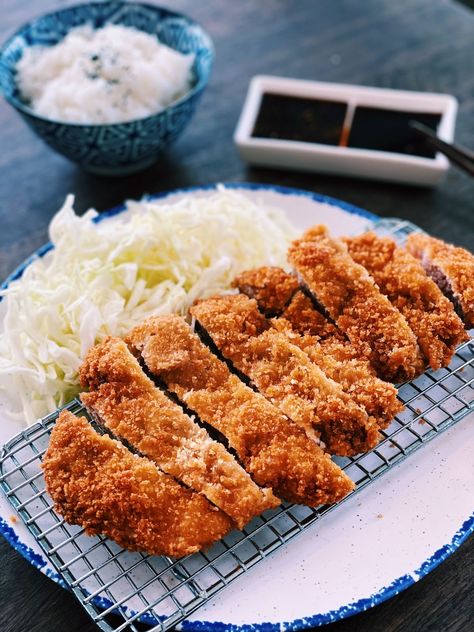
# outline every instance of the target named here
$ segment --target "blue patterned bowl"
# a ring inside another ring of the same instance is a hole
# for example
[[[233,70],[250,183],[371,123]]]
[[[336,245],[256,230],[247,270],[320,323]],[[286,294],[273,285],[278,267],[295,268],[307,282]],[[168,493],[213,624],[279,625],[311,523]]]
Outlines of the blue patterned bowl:
[[[9,103],[19,112],[29,126],[51,147],[86,170],[103,175],[123,175],[139,171],[154,163],[164,148],[174,142],[187,126],[210,76],[214,53],[212,40],[199,25],[186,16],[157,6],[116,1],[83,4],[51,13],[34,20],[20,28],[5,44],[0,51],[0,87]],[[53,121],[38,115],[21,99],[15,80],[15,66],[27,47],[38,44],[53,45],[60,41],[71,29],[87,22],[97,28],[109,23],[131,26],[151,34],[156,34],[163,43],[183,53],[193,52],[196,57],[193,69],[193,85],[188,93],[159,113],[143,118],[120,124],[76,124]]]

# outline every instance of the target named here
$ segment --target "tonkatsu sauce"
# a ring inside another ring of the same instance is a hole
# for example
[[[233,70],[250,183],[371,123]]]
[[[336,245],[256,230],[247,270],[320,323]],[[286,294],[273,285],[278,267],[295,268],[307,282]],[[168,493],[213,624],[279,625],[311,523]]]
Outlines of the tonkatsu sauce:
[[[252,134],[253,137],[258,137],[334,145],[338,146],[347,109],[347,103],[343,102],[298,97],[264,92],[258,114]]]
[[[350,108],[347,102],[269,93],[264,93],[252,133],[253,137],[305,142],[351,148],[356,148],[414,155],[422,157],[435,158],[435,152],[425,144],[423,139],[410,126],[410,121],[418,121],[436,131],[441,119],[441,114],[393,110],[385,108],[356,105]]]
[[[441,114],[402,111],[363,106],[356,106],[347,143],[348,147],[414,155],[429,158],[435,158],[435,151],[426,145],[423,138],[410,126],[410,121],[417,121],[436,131],[441,119]]]

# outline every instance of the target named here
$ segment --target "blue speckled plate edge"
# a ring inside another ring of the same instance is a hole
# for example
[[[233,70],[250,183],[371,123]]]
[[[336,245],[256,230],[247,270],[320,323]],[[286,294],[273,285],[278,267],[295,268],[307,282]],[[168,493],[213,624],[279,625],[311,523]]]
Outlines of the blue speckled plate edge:
[[[451,541],[436,551],[413,573],[400,576],[389,585],[368,597],[343,606],[336,610],[286,622],[264,622],[253,624],[235,625],[222,622],[183,621],[178,627],[187,632],[281,632],[281,630],[295,631],[320,626],[337,621],[367,610],[387,600],[403,591],[425,576],[451,555],[474,531],[474,512],[454,535]],[[226,183],[226,188],[253,190],[251,191],[268,190],[283,195],[301,196],[339,208],[351,214],[358,215],[372,221],[378,220],[378,216],[354,205],[332,197],[304,190],[277,185],[238,183]],[[0,535],[32,565],[63,588],[69,588],[60,575],[48,568],[46,560],[27,545],[21,542],[13,528],[0,516]],[[27,267],[37,258],[45,255],[53,246],[48,242],[39,248],[10,274],[1,285],[0,289],[5,289],[13,281],[19,278]],[[216,183],[172,190],[146,196],[147,199],[163,199],[169,196],[216,189]],[[93,220],[98,222],[123,212],[126,208],[124,204],[102,212]],[[153,625],[159,622],[147,616],[142,622]],[[94,600],[97,606],[106,608],[109,604]]]
[[[217,622],[184,621],[177,627],[186,632],[270,632],[295,631],[327,625],[365,611],[397,595],[411,586],[437,567],[458,549],[461,545],[474,531],[474,512],[462,525],[452,538],[451,542],[441,547],[418,568],[414,572],[400,576],[389,585],[368,597],[340,607],[339,609],[287,622],[265,622],[253,624],[233,625]]]

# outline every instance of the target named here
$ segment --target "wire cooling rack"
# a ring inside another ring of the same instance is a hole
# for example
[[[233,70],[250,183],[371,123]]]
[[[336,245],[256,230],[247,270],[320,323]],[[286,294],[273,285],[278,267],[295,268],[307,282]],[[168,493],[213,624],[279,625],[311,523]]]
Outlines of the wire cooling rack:
[[[339,506],[333,505],[314,508],[285,504],[254,519],[240,532],[234,531],[208,550],[178,560],[125,551],[113,542],[102,537],[88,537],[80,527],[68,525],[53,509],[51,500],[46,491],[41,469],[41,460],[48,446],[50,432],[58,415],[58,410],[21,433],[4,446],[0,459],[0,486],[41,548],[97,625],[108,632],[166,631],[174,627],[226,586],[270,554]],[[460,346],[449,368],[436,371],[428,370],[420,377],[399,387],[399,396],[405,404],[405,410],[396,417],[375,449],[354,458],[335,459],[358,486],[347,498],[364,488],[410,454],[457,422],[474,409],[474,340]],[[382,220],[374,226],[377,234],[393,236],[402,243],[408,234],[418,229],[410,223],[399,220]],[[65,407],[74,413],[86,414],[80,402],[76,399]]]

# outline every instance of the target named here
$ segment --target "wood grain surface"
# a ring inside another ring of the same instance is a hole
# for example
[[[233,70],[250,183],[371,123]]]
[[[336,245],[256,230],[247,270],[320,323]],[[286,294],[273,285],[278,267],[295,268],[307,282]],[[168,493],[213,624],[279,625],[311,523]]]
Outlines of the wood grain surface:
[[[14,110],[2,100],[0,106],[0,277],[5,277],[21,260],[47,240],[47,223],[70,191],[75,193],[78,212],[93,206],[100,211],[142,194],[213,182],[250,181],[299,187],[339,197],[385,217],[398,216],[414,221],[432,233],[461,245],[474,247],[474,180],[452,167],[444,183],[435,190],[351,179],[247,167],[239,158],[231,139],[250,78],[258,73],[406,89],[445,92],[457,96],[460,104],[455,140],[473,149],[474,143],[474,12],[451,0],[222,0],[168,0],[166,6],[186,12],[204,25],[216,43],[217,57],[213,76],[189,129],[155,166],[136,176],[106,180],[85,173],[49,149],[28,129]],[[472,537],[447,561],[407,591],[368,612],[327,627],[328,631],[442,632],[471,630],[474,617],[473,581],[474,545]],[[4,632],[91,632],[96,629],[71,595],[37,572],[0,538],[0,629]],[[61,0],[1,0],[0,42],[31,17],[73,3]]]

